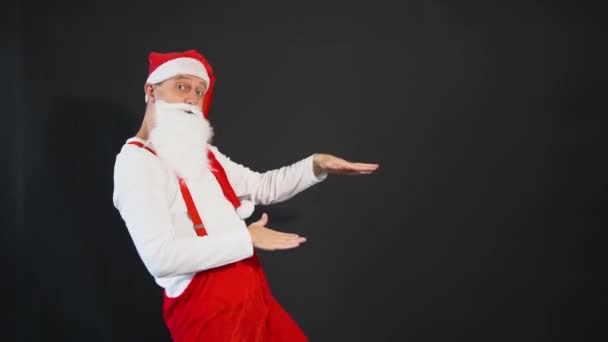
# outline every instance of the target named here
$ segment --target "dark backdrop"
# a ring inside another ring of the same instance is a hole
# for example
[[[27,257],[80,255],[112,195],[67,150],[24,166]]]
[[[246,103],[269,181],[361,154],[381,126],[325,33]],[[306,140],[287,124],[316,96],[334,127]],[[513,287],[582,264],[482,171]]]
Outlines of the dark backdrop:
[[[2,277],[7,341],[170,341],[161,316],[162,294],[146,271],[111,200],[114,157],[126,139],[136,133],[144,112],[143,90],[149,51],[201,50],[214,66],[218,80],[211,118],[216,134],[215,144],[235,160],[260,171],[286,165],[317,151],[359,161],[379,162],[381,171],[370,177],[333,177],[284,204],[256,209],[255,218],[266,209],[273,227],[304,234],[310,241],[293,251],[260,254],[274,293],[314,341],[428,341],[463,340],[486,341],[598,341],[607,339],[605,308],[605,246],[607,173],[605,16],[600,2],[510,1],[445,2],[441,1],[312,2],[127,1],[48,2],[25,0],[10,3],[3,15],[2,94],[6,97],[2,131],[4,182],[2,196]]]

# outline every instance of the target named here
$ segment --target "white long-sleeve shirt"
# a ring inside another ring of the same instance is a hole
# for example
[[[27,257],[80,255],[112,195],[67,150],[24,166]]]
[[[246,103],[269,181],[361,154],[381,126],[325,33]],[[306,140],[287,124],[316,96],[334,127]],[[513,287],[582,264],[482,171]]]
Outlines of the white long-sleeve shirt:
[[[149,272],[164,289],[169,297],[175,297],[182,293],[196,272],[232,263],[253,256],[253,245],[244,220],[240,219],[231,203],[225,198],[220,186],[212,173],[208,172],[198,179],[188,182],[188,187],[207,231],[208,235],[203,237],[197,236],[188,215],[175,174],[162,163],[159,158],[145,149],[128,143],[132,141],[147,142],[138,138],[130,138],[122,148],[115,161],[113,202],[123,219],[140,257]],[[313,170],[313,155],[288,166],[262,173],[256,172],[231,160],[215,147],[209,146],[225,170],[228,178],[237,196],[250,195],[254,204],[271,204],[286,200],[309,187],[325,179],[327,174],[315,176]]]

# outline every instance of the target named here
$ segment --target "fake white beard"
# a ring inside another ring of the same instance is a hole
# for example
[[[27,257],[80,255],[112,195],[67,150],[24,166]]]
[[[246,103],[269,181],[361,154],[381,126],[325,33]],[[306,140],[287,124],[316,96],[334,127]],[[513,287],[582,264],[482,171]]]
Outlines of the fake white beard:
[[[199,107],[181,103],[172,103],[156,100],[153,124],[150,134],[150,141],[160,159],[179,176],[185,179],[195,179],[209,171],[209,166],[207,154],[207,145],[211,140],[213,133],[212,128]]]

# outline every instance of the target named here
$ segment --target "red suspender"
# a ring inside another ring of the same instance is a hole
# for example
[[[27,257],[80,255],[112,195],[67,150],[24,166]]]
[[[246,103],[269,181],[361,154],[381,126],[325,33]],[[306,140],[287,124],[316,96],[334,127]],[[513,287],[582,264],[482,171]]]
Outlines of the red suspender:
[[[194,228],[198,236],[203,236],[207,235],[206,229],[205,229],[199,214],[186,183],[182,178],[178,177],[178,181],[182,195],[188,211],[189,216],[193,223]],[[155,151],[138,141],[131,141],[127,143],[130,144],[135,145],[139,147],[144,148],[153,154],[156,155]]]
[[[217,160],[215,156],[209,148],[208,153],[208,159],[212,168],[212,172],[220,185],[222,190],[225,197],[234,207],[237,208],[242,204],[238,198],[229,182],[226,172],[222,166]]]
[[[130,144],[135,145],[139,147],[144,148],[153,154],[156,155],[156,152],[150,148],[146,146],[142,143],[138,141],[131,141],[127,143]]]
[[[208,235],[200,217],[189,190],[184,180],[178,177],[178,181],[180,186],[181,193],[187,207],[188,212],[193,223],[194,228],[198,236],[203,236]]]

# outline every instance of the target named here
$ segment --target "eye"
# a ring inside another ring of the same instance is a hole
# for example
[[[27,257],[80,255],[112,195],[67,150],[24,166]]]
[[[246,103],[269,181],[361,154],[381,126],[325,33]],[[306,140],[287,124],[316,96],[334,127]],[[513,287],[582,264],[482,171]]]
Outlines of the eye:
[[[196,92],[197,96],[202,97],[203,97],[204,93],[205,92],[201,90],[197,90]]]
[[[187,87],[183,84],[177,84],[177,89],[181,91],[184,91],[186,88]]]

